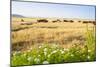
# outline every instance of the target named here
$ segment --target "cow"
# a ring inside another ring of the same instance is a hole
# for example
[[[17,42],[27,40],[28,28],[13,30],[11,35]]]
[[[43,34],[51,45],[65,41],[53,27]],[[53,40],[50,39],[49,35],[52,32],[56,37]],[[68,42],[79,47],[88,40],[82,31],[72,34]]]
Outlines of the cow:
[[[94,21],[83,21],[83,23],[91,23],[95,25],[96,25],[96,22]]]
[[[91,22],[95,25],[96,25],[96,22],[94,21]]]
[[[79,20],[78,22],[80,23],[82,21]]]
[[[42,22],[47,23],[49,21],[45,19],[40,19],[36,21],[38,22]]]
[[[89,21],[83,21],[83,23],[89,23]]]
[[[55,21],[60,22],[62,21],[58,19]]]
[[[62,21],[58,19],[51,22],[53,22],[53,23],[57,22],[61,22]]]
[[[69,20],[69,22],[73,23],[74,21],[73,20]]]
[[[63,22],[70,22],[67,20],[63,20]]]
[[[58,21],[52,21],[54,23]]]

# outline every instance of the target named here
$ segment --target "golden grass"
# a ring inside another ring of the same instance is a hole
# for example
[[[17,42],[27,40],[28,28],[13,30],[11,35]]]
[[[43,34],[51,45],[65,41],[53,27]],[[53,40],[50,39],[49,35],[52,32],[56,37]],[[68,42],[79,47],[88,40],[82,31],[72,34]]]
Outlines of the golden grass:
[[[51,44],[49,43],[59,44],[63,47],[67,47],[66,48],[70,45],[74,43],[72,42],[79,44],[84,45],[85,40],[86,26],[88,25],[88,29],[91,30],[94,26],[94,25],[89,23],[89,24],[85,24],[77,22],[70,23],[68,22],[69,23],[64,22],[60,22],[52,23],[51,22],[45,23],[34,23],[31,25],[20,25],[20,22],[17,21],[20,21],[20,18],[14,18],[12,24],[12,29],[21,28],[19,31],[12,31],[12,45],[16,47],[17,44],[20,48],[20,46],[24,46],[35,45],[41,43],[39,44],[44,43]],[[36,20],[36,18],[31,19],[25,18],[24,19],[25,21],[32,22],[34,20]],[[16,21],[18,22],[15,22]],[[28,28],[25,28],[26,27]]]

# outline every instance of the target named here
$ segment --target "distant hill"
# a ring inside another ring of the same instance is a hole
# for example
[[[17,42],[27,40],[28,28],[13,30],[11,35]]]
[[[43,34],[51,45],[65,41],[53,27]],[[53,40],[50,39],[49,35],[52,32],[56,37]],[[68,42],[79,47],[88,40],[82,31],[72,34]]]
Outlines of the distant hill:
[[[24,16],[16,14],[12,14],[12,17],[20,17],[20,18],[24,17]]]

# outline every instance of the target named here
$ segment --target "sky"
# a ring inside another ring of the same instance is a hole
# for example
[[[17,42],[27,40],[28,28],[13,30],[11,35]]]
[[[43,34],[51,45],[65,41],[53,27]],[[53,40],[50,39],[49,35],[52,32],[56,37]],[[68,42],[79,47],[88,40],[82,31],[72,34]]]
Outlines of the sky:
[[[93,6],[79,5],[64,4],[57,4],[47,3],[43,3],[29,2],[24,2],[16,1],[12,1],[12,14],[16,14],[28,17],[51,17],[66,18],[74,18],[89,19],[95,19],[95,7]]]

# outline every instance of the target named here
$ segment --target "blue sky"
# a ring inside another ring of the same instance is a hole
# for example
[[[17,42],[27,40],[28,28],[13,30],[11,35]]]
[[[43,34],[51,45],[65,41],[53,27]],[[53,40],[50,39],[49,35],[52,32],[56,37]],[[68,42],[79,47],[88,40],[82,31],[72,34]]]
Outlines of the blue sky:
[[[52,17],[67,18],[75,18],[90,19],[95,19],[95,7],[93,6],[88,6],[74,5],[57,4],[43,3],[29,2],[23,2],[13,1],[12,4],[12,14],[17,14],[22,15],[28,17]]]

